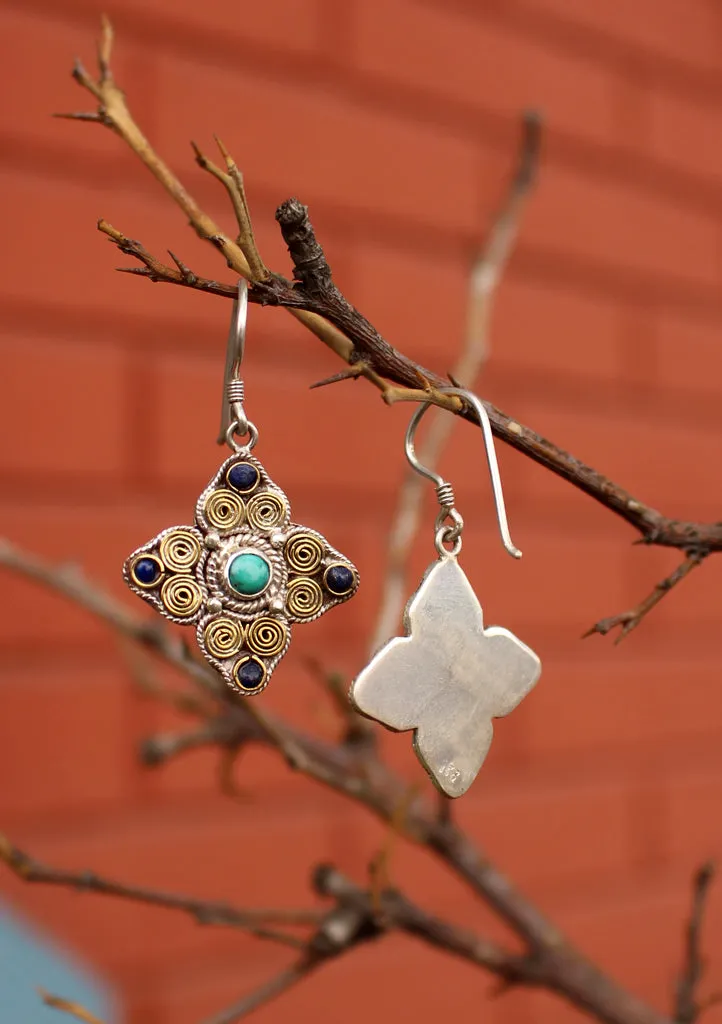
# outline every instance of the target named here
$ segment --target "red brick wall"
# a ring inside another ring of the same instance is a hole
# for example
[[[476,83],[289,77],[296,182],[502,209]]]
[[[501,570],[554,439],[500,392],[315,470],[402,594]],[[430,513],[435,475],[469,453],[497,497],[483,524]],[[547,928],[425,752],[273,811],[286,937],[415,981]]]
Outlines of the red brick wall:
[[[441,372],[448,368],[463,328],[468,257],[508,175],[522,106],[544,107],[549,123],[541,182],[501,293],[481,393],[675,517],[720,518],[721,426],[722,11],[715,0],[416,0],[276,0],[272,3],[126,0],[6,0],[0,4],[3,92],[0,114],[0,193],[3,197],[0,351],[7,389],[1,407],[2,533],[49,556],[74,558],[123,597],[119,568],[128,551],[168,523],[185,521],[219,458],[215,438],[227,304],[113,274],[122,259],[93,229],[100,215],[159,253],[170,247],[201,272],[222,273],[149,176],[110,134],[94,126],[49,120],[49,112],[89,106],[67,74],[74,54],[91,61],[100,9],[109,7],[118,31],[116,72],[148,133],[214,215],[229,219],[221,193],[192,166],[189,137],[208,147],[217,131],[245,170],[262,251],[278,270],[287,266],[272,214],[277,202],[294,193],[308,203],[342,288],[396,345]],[[722,849],[720,560],[713,560],[684,583],[623,646],[578,637],[597,618],[628,607],[675,564],[675,553],[631,547],[632,532],[588,499],[512,451],[500,451],[513,533],[526,558],[515,566],[498,543],[478,434],[462,429],[447,463],[469,526],[463,558],[491,619],[506,624],[538,650],[546,666],[538,689],[500,728],[488,763],[475,787],[456,807],[459,819],[588,953],[642,995],[666,1007],[679,951],[688,880],[696,863]],[[359,877],[382,832],[367,815],[288,774],[267,752],[248,752],[236,773],[248,801],[234,805],[215,793],[214,759],[201,751],[153,775],[137,768],[134,748],[144,734],[179,723],[135,695],[113,637],[82,613],[16,579],[3,579],[0,822],[16,841],[53,863],[101,870],[128,880],[247,903],[304,905],[310,864],[330,858]],[[387,410],[363,383],[308,392],[307,384],[339,369],[324,349],[282,312],[251,310],[247,406],[263,432],[258,453],[292,497],[298,518],[318,526],[361,567],[364,585],[356,601],[299,634],[265,701],[325,729],[323,702],[301,670],[301,655],[314,651],[350,674],[359,668],[377,603],[385,535],[403,465],[401,442],[408,409]],[[253,987],[286,959],[274,948],[147,909],[16,884],[1,875],[2,892],[109,973],[121,985],[133,1023],[189,1024]],[[488,978],[396,937],[336,964],[258,1016],[258,1021],[396,1019],[555,1023],[575,1015],[547,996],[521,992],[487,1003]],[[424,905],[494,933],[489,915],[428,859],[414,850],[398,852],[394,874]],[[707,927],[711,986],[722,978],[722,889],[717,890]],[[415,779],[407,737],[388,738],[389,756]],[[417,547],[416,570],[432,558],[430,522]]]

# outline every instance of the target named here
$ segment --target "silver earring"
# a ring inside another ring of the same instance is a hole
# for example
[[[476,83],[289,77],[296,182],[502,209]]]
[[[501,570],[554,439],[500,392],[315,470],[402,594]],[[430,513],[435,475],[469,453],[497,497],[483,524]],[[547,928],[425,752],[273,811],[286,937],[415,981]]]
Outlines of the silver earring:
[[[244,407],[244,383],[239,373],[244,351],[248,285],[241,279],[233,309],[227,350],[220,438],[234,453],[225,461],[197,501],[194,526],[169,527],[129,556],[122,571],[129,587],[172,622],[195,626],[200,651],[235,691],[247,696],[262,692],[290,643],[292,624],[313,621],[334,606],[354,596],[360,583],[356,568],[317,532],[290,521],[290,501],[251,452],[258,440],[258,428],[247,419]]]
[[[434,483],[440,508],[435,525],[435,544],[439,557],[427,570],[420,586],[408,602],[404,617],[405,636],[392,639],[376,654],[351,685],[350,702],[361,713],[395,731],[414,730],[414,748],[419,759],[437,787],[449,797],[459,797],[467,791],[485,760],[493,735],[492,719],[509,714],[538,681],[542,665],[537,655],[510,632],[498,626],[484,628],[482,608],[457,559],[462,543],[463,520],[455,508],[453,488],[444,479],[418,462],[414,447],[414,433],[429,404],[425,403],[415,411],[406,433],[405,452],[411,467]],[[488,414],[478,397],[463,389],[452,387],[440,389],[445,394],[458,396],[474,409],[482,429],[500,532],[505,549],[515,558],[521,557],[509,534],[499,473]]]

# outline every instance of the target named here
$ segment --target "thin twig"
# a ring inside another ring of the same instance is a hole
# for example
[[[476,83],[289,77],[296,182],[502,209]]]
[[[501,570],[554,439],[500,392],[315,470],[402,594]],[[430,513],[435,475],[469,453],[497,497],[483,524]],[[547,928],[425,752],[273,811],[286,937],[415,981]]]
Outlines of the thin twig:
[[[38,992],[42,1001],[45,1005],[59,1010],[74,1017],[85,1024],[103,1024],[103,1022],[78,1002],[65,999],[50,993],[39,987]]]
[[[371,905],[375,914],[381,914],[381,893],[390,887],[390,865],[396,842],[405,832],[405,821],[409,808],[418,794],[418,786],[413,785],[408,788],[393,815],[380,848],[372,858],[368,867],[368,871],[370,882],[370,897]]]
[[[249,279],[255,281],[266,279],[269,275],[258,250],[252,228],[243,178],[230,154],[220,139],[216,136],[216,142],[228,169],[224,172],[207,157],[194,142],[191,143],[198,166],[212,175],[224,185],[232,204],[239,230],[236,243],[243,253],[248,263],[250,272]]]
[[[146,651],[125,637],[120,637],[120,648],[131,673],[136,688],[140,694],[171,706],[182,713],[197,717],[207,718],[215,715],[215,702],[201,694],[187,689],[179,689],[163,686],[156,676]]]
[[[221,1012],[205,1019],[201,1024],[232,1024],[236,1021],[246,1017],[255,1010],[276,998],[306,977],[319,966],[320,962],[303,955],[294,965],[277,974],[247,995]]]
[[[142,764],[147,767],[156,767],[191,750],[211,746],[216,747],[220,742],[217,728],[213,719],[195,729],[183,732],[169,733],[158,733],[146,738],[140,743],[139,752],[139,757]]]
[[[685,944],[683,966],[676,986],[673,1013],[676,1024],[694,1024],[705,1005],[698,1000],[697,990],[702,978],[705,964],[701,951],[701,932],[704,913],[711,884],[714,878],[715,868],[713,863],[709,862],[702,865],[695,873],[692,885],[692,903],[690,917],[685,930]]]
[[[511,252],[525,202],[537,174],[541,129],[538,114],[525,115],[517,167],[504,203],[493,222],[486,239],[471,269],[465,343],[450,378],[472,386],[488,356],[488,337],[493,297]],[[389,536],[384,583],[378,616],[370,646],[370,654],[375,653],[396,629],[403,608],[409,557],[419,528],[424,493],[429,483],[409,469],[400,490],[396,511]],[[454,418],[435,411],[430,420],[424,442],[420,445],[418,457],[423,465],[435,470],[450,439],[456,422]]]
[[[651,593],[634,608],[598,621],[583,634],[582,639],[597,633],[603,636],[616,627],[622,627],[614,642],[618,644],[633,630],[638,626],[646,615],[679,583],[697,566],[708,556],[709,551],[703,550],[696,550],[688,554],[686,558],[671,574],[655,585]]]
[[[330,699],[337,714],[344,725],[343,743],[357,747],[362,747],[369,753],[374,750],[376,745],[377,731],[373,723],[356,712],[348,698],[348,684],[342,674],[325,668],[316,656],[309,656],[304,659],[304,664],[312,676],[322,687]]]
[[[4,836],[0,834],[0,858],[19,878],[29,883],[38,883],[100,894],[180,911],[194,917],[199,924],[230,927],[246,931],[258,938],[265,939],[295,948],[304,948],[305,943],[299,937],[267,927],[272,924],[299,925],[317,924],[321,917],[320,912],[253,909],[241,909],[225,904],[125,884],[101,877],[90,871],[69,871],[48,866],[36,860],[15,846]]]
[[[0,565],[18,572],[59,593],[103,620],[120,634],[158,653],[168,662],[185,672],[198,685],[213,696],[225,693],[219,677],[212,669],[189,657],[184,643],[164,629],[160,623],[140,619],[98,587],[94,586],[75,565],[50,566],[35,556],[18,548],[5,539],[0,537]]]
[[[122,89],[116,85],[110,67],[113,34],[110,22],[104,17],[100,50],[99,77],[97,83],[79,61],[74,65],[73,78],[98,101],[97,114],[61,114],[57,116],[73,119],[93,120],[110,129],[121,138],[140,159],[184,213],[200,238],[210,241],[223,255],[229,267],[248,279],[253,279],[253,273],[239,244],[224,233],[209,215],[205,213],[165,162],[156,153],[132,116]],[[342,332],[316,314],[295,308],[291,313],[327,345],[343,357],[350,352],[352,345]]]

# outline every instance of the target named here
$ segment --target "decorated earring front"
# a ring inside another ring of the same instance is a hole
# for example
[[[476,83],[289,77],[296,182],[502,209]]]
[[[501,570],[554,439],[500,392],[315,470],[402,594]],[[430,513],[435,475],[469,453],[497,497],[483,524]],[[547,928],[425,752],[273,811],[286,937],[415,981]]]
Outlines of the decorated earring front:
[[[130,555],[123,568],[124,577],[131,589],[172,622],[195,626],[200,651],[234,690],[247,696],[262,691],[289,646],[292,624],[310,622],[354,595],[360,582],[356,568],[317,532],[291,522],[289,498],[270,478],[259,461],[244,449],[225,461],[197,502],[194,525],[168,528]]]

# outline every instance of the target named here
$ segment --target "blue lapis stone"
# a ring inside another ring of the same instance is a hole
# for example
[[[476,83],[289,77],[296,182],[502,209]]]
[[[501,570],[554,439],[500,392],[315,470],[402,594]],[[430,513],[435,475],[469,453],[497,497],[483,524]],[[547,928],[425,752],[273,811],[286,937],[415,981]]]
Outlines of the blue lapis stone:
[[[242,493],[247,493],[254,489],[258,483],[259,479],[259,472],[254,466],[248,463],[238,463],[230,468],[227,474],[227,481],[234,489]]]
[[[152,584],[160,578],[161,574],[161,570],[159,565],[154,559],[148,558],[141,558],[135,564],[133,568],[133,574],[139,583],[147,586]]]
[[[354,582],[354,575],[351,569],[345,565],[333,565],[326,570],[325,579],[326,587],[332,593],[336,595],[342,595],[347,593],[352,589]]]
[[[263,667],[258,661],[248,659],[236,670],[236,678],[240,686],[249,690],[255,689],[263,682],[265,671]]]

